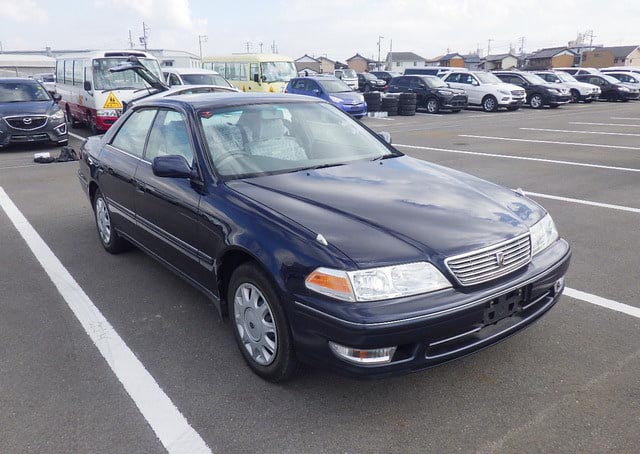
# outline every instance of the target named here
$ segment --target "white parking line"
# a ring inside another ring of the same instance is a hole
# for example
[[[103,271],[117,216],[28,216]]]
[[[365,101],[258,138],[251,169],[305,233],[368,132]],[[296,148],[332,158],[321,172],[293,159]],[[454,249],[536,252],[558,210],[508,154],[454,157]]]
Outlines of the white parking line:
[[[2,187],[0,187],[0,206],[5,212],[93,342],[168,452],[172,454],[212,454],[205,442],[191,426],[154,379],[70,274],[9,197]]]
[[[555,129],[533,128],[528,128],[524,127],[518,129],[523,130],[535,131],[548,132],[557,132],[566,133],[585,134],[606,135],[623,136],[627,136],[640,137],[640,134],[632,133],[620,133],[612,132],[590,131],[568,130]]]
[[[626,150],[640,150],[640,147],[619,146],[615,145],[587,144],[583,143],[565,142],[543,140],[527,139],[510,138],[489,136],[471,135],[466,135],[462,134],[458,137],[475,138],[492,140],[509,141],[520,142],[552,144],[561,145],[578,146],[600,148],[625,149]]]
[[[511,159],[540,162],[565,165],[613,170],[635,172],[640,172],[640,168],[630,168],[611,166],[596,164],[583,163],[568,161],[537,158],[489,153],[485,153],[469,151],[448,149],[429,147],[411,145],[395,144],[393,146],[408,148],[444,152],[458,154],[463,154],[487,157]]]
[[[569,124],[580,125],[584,125],[605,126],[610,126],[629,127],[640,127],[640,124],[629,124],[607,123],[602,123],[582,122],[569,122]]]
[[[566,296],[596,305],[619,312],[638,318],[640,318],[640,308],[628,305],[581,291],[570,288],[565,288],[564,293]]]
[[[559,196],[538,193],[526,191],[523,191],[525,195],[536,197],[544,198],[561,201],[574,203],[605,208],[631,212],[636,213],[640,213],[640,208],[629,207],[625,206],[609,204],[598,202],[584,200]]]
[[[76,138],[83,141],[87,138],[71,132],[68,132],[68,135],[72,137]]]
[[[613,120],[636,120],[640,121],[640,117],[609,117]]]

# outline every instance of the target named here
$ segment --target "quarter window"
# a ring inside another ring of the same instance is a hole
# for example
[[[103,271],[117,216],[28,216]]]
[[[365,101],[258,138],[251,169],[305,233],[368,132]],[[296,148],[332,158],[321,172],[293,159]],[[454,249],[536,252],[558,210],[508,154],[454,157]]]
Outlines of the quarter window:
[[[144,149],[145,142],[150,128],[156,113],[156,109],[144,109],[133,113],[120,128],[111,143],[112,146],[118,149],[137,157],[142,157]]]
[[[64,65],[64,80],[65,84],[69,84],[69,85],[73,84],[73,60],[65,60]]]
[[[73,60],[73,84],[76,86],[82,86],[83,84],[83,76],[84,72],[83,69],[83,61],[81,60]]]

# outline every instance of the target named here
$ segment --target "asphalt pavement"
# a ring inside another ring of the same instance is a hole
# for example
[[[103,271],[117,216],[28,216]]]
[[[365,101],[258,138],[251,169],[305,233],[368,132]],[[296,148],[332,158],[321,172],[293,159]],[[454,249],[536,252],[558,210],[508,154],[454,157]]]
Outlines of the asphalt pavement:
[[[80,287],[211,451],[217,453],[540,453],[637,453],[640,441],[640,317],[632,315],[640,306],[640,228],[640,102],[566,105],[554,110],[485,113],[474,109],[460,113],[363,120],[373,130],[391,132],[395,146],[408,154],[528,192],[551,213],[562,236],[572,244],[574,254],[566,285],[581,298],[565,295],[557,306],[532,327],[502,343],[468,357],[419,373],[384,380],[360,381],[304,366],[292,382],[278,385],[266,383],[250,372],[237,350],[229,324],[220,318],[207,299],[147,256],[136,250],[113,257],[100,246],[89,204],[77,180],[77,163],[33,164],[33,154],[47,147],[24,147],[0,151],[0,186]],[[13,222],[0,208],[0,453],[167,453],[136,401],[132,399],[76,318]],[[78,149],[81,141],[73,136],[70,145]],[[83,137],[89,133],[79,128],[73,133]]]

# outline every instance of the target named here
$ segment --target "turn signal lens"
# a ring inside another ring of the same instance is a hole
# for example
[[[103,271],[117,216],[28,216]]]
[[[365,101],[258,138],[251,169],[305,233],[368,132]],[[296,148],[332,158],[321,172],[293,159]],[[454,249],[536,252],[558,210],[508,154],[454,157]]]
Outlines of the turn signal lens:
[[[333,270],[325,268],[318,268],[309,275],[305,281],[305,286],[309,289],[328,296],[347,301],[355,301],[352,287],[346,272],[337,270]]]
[[[397,347],[395,346],[383,348],[371,349],[358,349],[345,346],[329,341],[329,346],[335,355],[344,360],[358,364],[385,364],[391,362],[392,359]]]

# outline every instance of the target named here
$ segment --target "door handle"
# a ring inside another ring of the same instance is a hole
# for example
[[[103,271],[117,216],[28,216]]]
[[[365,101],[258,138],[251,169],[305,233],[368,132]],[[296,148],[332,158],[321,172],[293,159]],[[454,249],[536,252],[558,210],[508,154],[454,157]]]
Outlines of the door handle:
[[[144,183],[138,182],[140,181],[135,181],[134,183],[137,192],[144,193],[145,191],[145,187]]]

